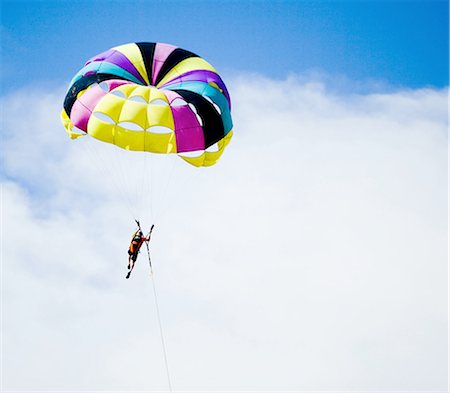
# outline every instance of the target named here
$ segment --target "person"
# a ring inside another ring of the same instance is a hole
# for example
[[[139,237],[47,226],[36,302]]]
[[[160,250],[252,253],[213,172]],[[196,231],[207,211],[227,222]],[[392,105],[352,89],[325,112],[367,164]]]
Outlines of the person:
[[[131,273],[134,268],[135,263],[137,259],[140,249],[144,242],[149,242],[151,237],[151,233],[153,229],[154,225],[153,224],[147,237],[145,237],[141,229],[140,225],[138,221],[136,221],[138,228],[133,234],[131,242],[128,251],[129,258],[128,259],[128,272],[126,278],[127,279],[129,278]]]

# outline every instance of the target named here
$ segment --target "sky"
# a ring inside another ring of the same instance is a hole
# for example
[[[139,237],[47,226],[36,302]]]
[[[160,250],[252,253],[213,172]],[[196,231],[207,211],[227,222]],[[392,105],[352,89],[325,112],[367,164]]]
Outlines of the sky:
[[[153,266],[173,391],[185,392],[449,391],[448,311],[448,1],[366,1],[128,2],[2,1],[1,6],[1,271],[1,347],[0,392],[168,392],[149,267],[142,253],[130,280],[125,280],[127,249],[137,213],[145,226],[156,224],[151,244]],[[69,140],[59,118],[68,83],[88,58],[118,44],[143,41],[168,42],[200,54],[217,68],[231,93],[234,136],[217,166],[198,171],[175,156],[133,156],[85,138]],[[134,177],[130,169],[142,164],[148,177]]]
[[[359,81],[375,80],[382,83],[416,88],[426,86],[448,86],[448,1],[347,1],[243,1],[211,2],[187,1],[181,2],[163,1],[98,1],[94,2],[2,1],[2,85],[4,90],[9,91],[28,85],[29,81],[45,83],[66,83],[79,68],[82,61],[109,48],[123,43],[140,41],[167,42],[190,50],[208,58],[211,63],[226,74],[244,71],[262,73],[272,78],[282,80],[291,73],[314,71],[346,76]]]

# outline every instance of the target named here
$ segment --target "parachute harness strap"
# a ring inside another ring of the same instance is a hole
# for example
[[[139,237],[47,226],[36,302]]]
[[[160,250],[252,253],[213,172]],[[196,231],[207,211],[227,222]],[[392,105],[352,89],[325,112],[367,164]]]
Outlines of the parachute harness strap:
[[[153,271],[148,241],[146,241],[147,252],[150,269],[150,274],[152,281],[152,285],[154,297],[156,311],[158,323],[159,325],[160,335],[163,353],[164,359],[167,378],[169,390],[170,393],[172,393],[172,388],[167,357],[166,349],[161,320],[159,309],[158,299],[157,294]]]

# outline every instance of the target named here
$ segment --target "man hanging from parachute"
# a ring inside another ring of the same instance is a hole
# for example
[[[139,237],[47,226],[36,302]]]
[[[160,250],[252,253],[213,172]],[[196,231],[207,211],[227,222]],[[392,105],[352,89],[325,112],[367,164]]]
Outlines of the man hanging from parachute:
[[[61,120],[70,138],[75,140],[87,136],[107,144],[111,144],[126,151],[125,163],[132,164],[132,152],[141,152],[162,155],[176,154],[183,160],[196,167],[211,167],[217,163],[233,135],[233,126],[231,114],[231,99],[225,84],[215,68],[204,59],[192,52],[169,44],[150,42],[139,42],[116,46],[89,59],[73,78],[66,93],[61,114]],[[138,229],[133,235],[129,251],[127,279],[133,269],[143,242],[148,247],[151,231],[145,238],[138,222]],[[113,177],[118,175],[106,158],[104,169]],[[142,180],[147,175],[143,164]]]
[[[138,228],[133,234],[131,242],[128,251],[129,256],[128,261],[128,272],[125,279],[128,279],[133,269],[139,253],[140,249],[144,242],[146,242],[148,250],[148,244],[151,238],[151,234],[154,227],[154,225],[152,225],[149,232],[147,236],[144,236],[139,221],[135,219]]]

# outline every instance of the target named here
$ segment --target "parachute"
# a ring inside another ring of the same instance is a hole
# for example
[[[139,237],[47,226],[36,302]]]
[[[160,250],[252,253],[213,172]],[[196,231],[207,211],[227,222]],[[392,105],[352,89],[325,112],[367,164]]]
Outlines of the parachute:
[[[230,96],[222,79],[210,64],[194,53],[168,44],[140,42],[127,44],[115,47],[88,60],[85,65],[73,78],[65,98],[61,118],[67,132],[72,139],[88,135],[101,141],[115,145],[125,150],[164,154],[176,154],[190,164],[199,167],[214,165],[218,161],[233,135],[232,126]]]

